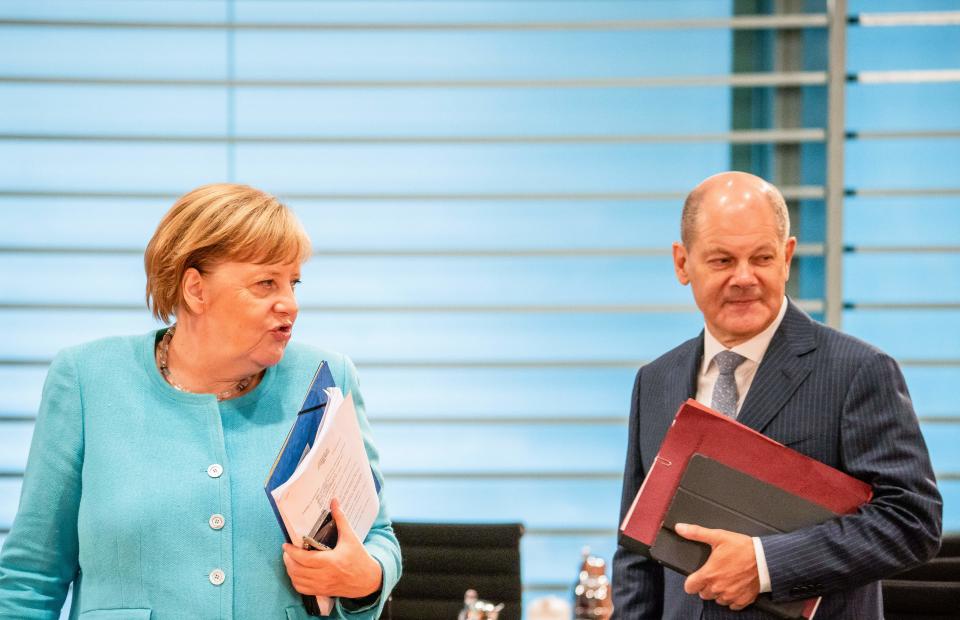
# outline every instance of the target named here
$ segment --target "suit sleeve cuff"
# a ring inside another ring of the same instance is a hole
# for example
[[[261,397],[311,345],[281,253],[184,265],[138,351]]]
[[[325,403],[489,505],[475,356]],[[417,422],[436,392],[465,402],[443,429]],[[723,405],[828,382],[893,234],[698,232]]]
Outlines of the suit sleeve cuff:
[[[760,593],[770,592],[772,591],[770,576],[766,561],[762,544],[759,537],[752,537],[760,585]]]

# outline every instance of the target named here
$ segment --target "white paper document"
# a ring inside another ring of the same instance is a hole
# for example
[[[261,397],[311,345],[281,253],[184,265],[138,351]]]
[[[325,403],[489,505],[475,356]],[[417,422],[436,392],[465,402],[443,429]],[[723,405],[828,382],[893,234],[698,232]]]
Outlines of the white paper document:
[[[271,492],[291,541],[299,546],[305,535],[328,545],[333,523],[330,505],[332,499],[337,498],[351,526],[361,541],[365,539],[379,511],[379,500],[370,465],[366,453],[351,393],[344,398],[339,388],[334,387],[325,389],[328,401],[312,447],[304,455],[291,477]],[[332,598],[318,595],[317,600],[323,614],[329,615],[333,607]]]

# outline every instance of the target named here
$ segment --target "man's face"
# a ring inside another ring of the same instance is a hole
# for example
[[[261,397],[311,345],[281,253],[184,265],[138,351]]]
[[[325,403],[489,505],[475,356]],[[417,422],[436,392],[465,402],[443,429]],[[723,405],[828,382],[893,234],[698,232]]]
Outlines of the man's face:
[[[688,247],[676,242],[673,249],[675,271],[681,284],[691,285],[695,301],[704,316],[708,330],[727,348],[746,341],[763,331],[777,317],[784,295],[796,239],[780,240],[775,216],[765,194],[751,186],[739,187],[740,182],[731,182],[704,194],[696,224]]]

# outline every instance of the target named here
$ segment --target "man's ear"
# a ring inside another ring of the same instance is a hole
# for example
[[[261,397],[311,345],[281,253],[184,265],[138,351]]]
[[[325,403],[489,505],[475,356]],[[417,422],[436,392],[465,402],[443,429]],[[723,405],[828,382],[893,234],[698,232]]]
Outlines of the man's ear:
[[[785,258],[786,276],[786,280],[789,280],[792,260],[796,248],[797,242],[796,237],[790,237],[785,244]]]
[[[676,276],[679,282],[683,285],[688,285],[690,281],[686,268],[688,256],[686,248],[679,242],[674,242],[672,248],[674,267]]]
[[[184,302],[188,310],[193,314],[202,314],[204,307],[204,282],[201,273],[195,268],[191,267],[184,272],[181,283],[182,294]]]

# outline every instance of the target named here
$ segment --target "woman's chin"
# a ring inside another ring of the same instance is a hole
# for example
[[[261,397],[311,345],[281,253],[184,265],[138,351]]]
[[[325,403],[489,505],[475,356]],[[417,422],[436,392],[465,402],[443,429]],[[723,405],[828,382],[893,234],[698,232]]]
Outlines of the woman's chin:
[[[261,370],[276,365],[282,360],[285,350],[285,345],[283,346],[276,346],[272,347],[268,350],[259,352],[251,361]]]

